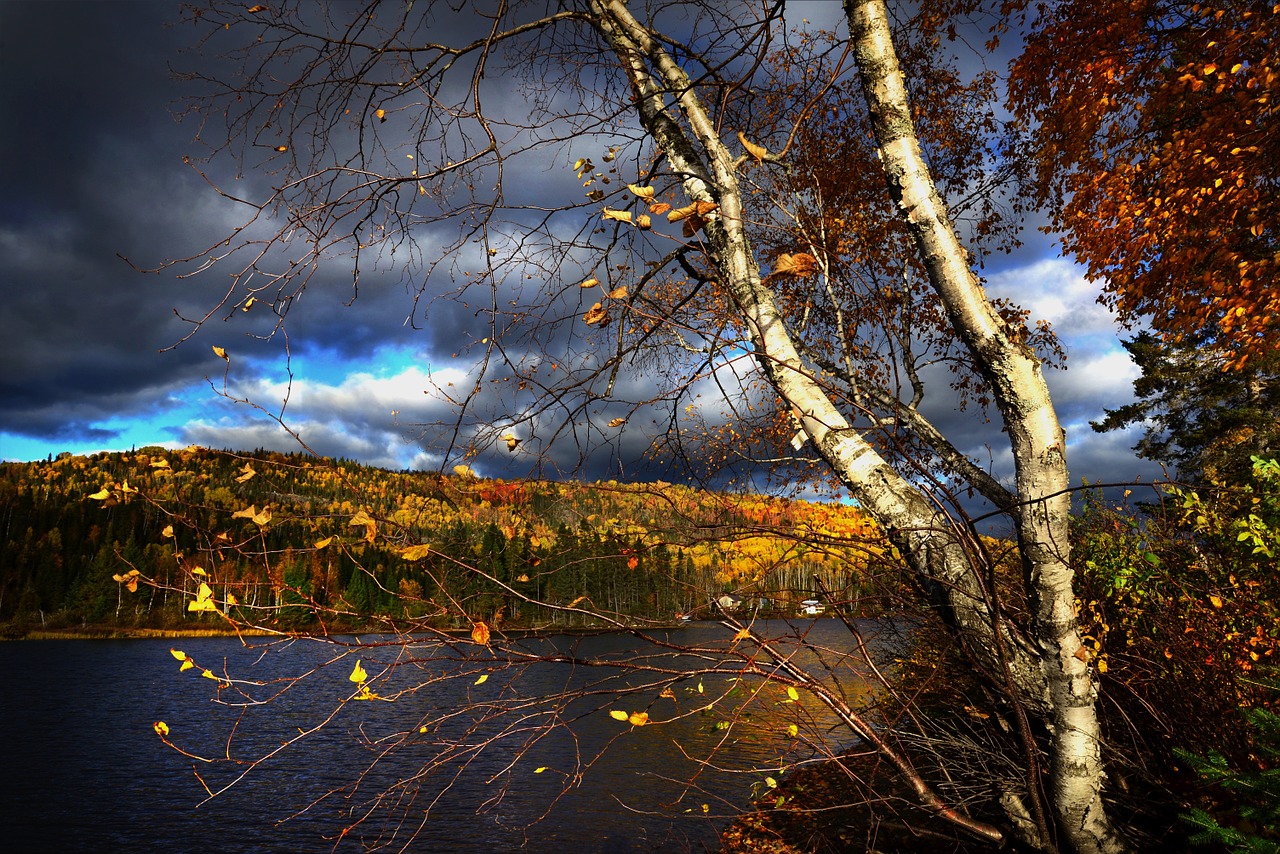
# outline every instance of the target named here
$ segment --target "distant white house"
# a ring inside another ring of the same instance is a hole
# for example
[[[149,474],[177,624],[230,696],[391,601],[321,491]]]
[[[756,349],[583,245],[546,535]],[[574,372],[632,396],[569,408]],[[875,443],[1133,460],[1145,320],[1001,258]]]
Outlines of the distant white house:
[[[805,599],[800,604],[800,613],[807,616],[814,616],[819,615],[825,612],[826,607],[823,603],[816,599]]]
[[[736,611],[742,605],[742,598],[733,594],[725,593],[715,600],[716,605],[723,611],[728,612]]]

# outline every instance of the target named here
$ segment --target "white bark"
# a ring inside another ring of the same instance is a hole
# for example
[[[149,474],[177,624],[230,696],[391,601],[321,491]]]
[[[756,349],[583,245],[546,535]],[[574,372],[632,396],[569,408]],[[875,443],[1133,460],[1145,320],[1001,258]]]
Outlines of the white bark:
[[[899,475],[850,424],[803,361],[770,289],[763,283],[743,227],[742,198],[736,174],[734,153],[721,142],[716,128],[682,69],[633,17],[621,0],[597,0],[593,5],[603,35],[619,57],[633,85],[640,117],[683,180],[689,199],[717,202],[720,209],[705,229],[712,259],[744,322],[761,367],[783,400],[801,416],[802,426],[815,447],[865,509],[884,526],[895,545],[957,628],[972,654],[993,674],[1001,673],[1000,651],[1006,656],[1025,703],[1043,712],[1049,706],[1048,691],[1034,648],[1003,623],[1001,643],[992,642],[994,621],[988,597],[975,567],[975,552],[965,532],[923,493]],[[677,103],[678,114],[668,109],[668,99]]]
[[[1068,536],[1070,509],[1064,435],[1037,359],[1021,339],[1000,319],[975,276],[921,154],[883,0],[845,0],[850,34],[890,191],[907,220],[936,292],[942,300],[957,334],[969,350],[993,392],[1004,421],[1016,465],[1017,534],[1034,613],[1034,631],[1051,697],[1052,779],[1051,798],[1061,831],[1075,851],[1106,852],[1122,850],[1100,798],[1104,778],[1096,706],[1097,689],[1075,623],[1075,602]]]

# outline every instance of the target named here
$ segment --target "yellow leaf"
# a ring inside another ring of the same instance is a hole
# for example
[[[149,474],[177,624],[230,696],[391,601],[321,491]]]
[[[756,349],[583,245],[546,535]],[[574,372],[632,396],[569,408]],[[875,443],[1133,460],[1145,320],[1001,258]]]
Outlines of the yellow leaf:
[[[413,546],[407,547],[399,552],[400,556],[407,561],[413,561],[420,560],[428,556],[431,551],[431,546],[424,544],[419,544]]]
[[[652,228],[652,217],[648,214],[641,214],[636,217],[635,223],[641,230],[648,230]]]
[[[790,724],[787,731],[789,736],[793,738],[798,736],[798,726],[795,724]]]
[[[191,570],[192,574],[196,576],[207,576],[207,572],[202,568],[196,567]]]
[[[749,639],[751,636],[749,629],[743,628],[735,634],[733,639],[735,642],[742,640]]]
[[[194,612],[216,611],[217,607],[212,598],[212,591],[207,584],[202,582],[199,586],[197,593],[196,599],[188,604],[188,610]]]
[[[634,726],[645,726],[649,721],[649,715],[645,712],[632,713],[628,718],[628,722]]]
[[[233,512],[232,517],[233,519],[238,518],[254,518],[257,514],[256,505],[251,505],[247,508]]]
[[[226,601],[228,605],[232,606],[239,605],[238,600],[236,596],[229,593],[226,597]]]
[[[587,599],[587,596],[583,595],[584,596],[579,596],[569,603],[567,607],[572,608],[576,606]]]
[[[541,774],[547,770],[547,766],[542,766],[535,769],[534,774]]]
[[[168,525],[163,529],[161,533],[163,538],[172,538],[174,535],[174,529],[172,525]]]
[[[1108,668],[1107,662],[1105,658],[1097,659],[1096,666],[1099,673],[1106,673]]]
[[[473,478],[477,477],[474,471],[469,467],[465,465],[458,465],[453,467],[454,473],[465,478]]]
[[[703,684],[700,680],[697,686],[697,692],[700,694],[704,693],[704,688]]]
[[[89,495],[88,497],[93,500],[104,500],[110,497],[111,493],[109,487],[103,487],[99,492]]]
[[[799,700],[799,695],[797,691],[794,687],[787,687],[787,694],[789,699],[794,702]]]
[[[579,286],[582,288],[590,288],[599,285],[599,280],[596,278],[589,278],[581,282]]]
[[[385,121],[386,112],[383,108],[379,108],[374,113],[377,118],[381,121]]]
[[[318,541],[314,542],[314,547],[318,550],[324,549],[326,547],[332,542],[333,538],[334,537],[330,536]]]
[[[249,480],[255,476],[256,472],[250,463],[246,463],[241,470],[242,474],[234,480],[239,483],[243,483]]]
[[[617,427],[621,426],[625,424],[627,420],[626,418],[617,417],[610,420],[607,426],[612,427]]]
[[[289,151],[289,147],[286,145],[277,145],[274,150],[277,152],[282,153]]]
[[[218,682],[218,677],[209,670],[205,668],[202,672],[202,677],[210,679]]]
[[[528,574],[521,574],[516,580],[519,582],[525,583],[530,580]]]
[[[376,524],[375,520],[371,518],[365,510],[361,510],[347,523],[351,526],[355,526],[360,525],[365,527],[365,534],[364,539],[371,544],[376,541]]]
[[[484,683],[488,678],[488,674],[483,674],[472,684],[476,685],[480,685]]]
[[[259,526],[264,526],[268,524],[272,517],[272,511],[268,508],[264,508],[261,513],[256,514],[252,517],[252,521]]]
[[[474,642],[481,645],[488,645],[490,638],[490,628],[482,621],[475,624],[471,632],[471,637]]]
[[[1223,601],[1220,596],[1214,595],[1210,595],[1209,600],[1211,604],[1215,609],[1219,609],[1223,607]]]
[[[605,294],[607,298],[616,299],[624,299],[627,295],[627,290],[625,286],[621,286]]]
[[[610,710],[610,715],[613,719],[624,722],[628,720],[629,715],[626,711],[618,710]]]
[[[229,361],[229,357],[226,350],[223,348],[215,345],[211,347],[214,354],[225,361]]]
[[[501,438],[506,442],[509,452],[515,452],[518,446],[522,440],[511,433],[507,433]]]
[[[765,781],[766,785],[770,788],[777,788],[777,782],[772,776],[766,776]]]
[[[367,674],[361,665],[361,661],[357,660],[353,670],[348,679],[354,683],[361,684],[367,680]]]
[[[153,725],[154,731],[162,737],[167,737],[169,733],[169,728],[164,721],[156,721]]]
[[[193,669],[195,666],[194,662],[190,659],[187,659],[180,664],[179,672],[183,672],[189,669]]]
[[[609,316],[607,310],[604,309],[601,303],[596,302],[593,307],[584,314],[583,319],[588,325],[600,324],[602,326],[607,326],[609,322]]]
[[[163,469],[167,469],[171,468],[170,463],[164,459],[155,460],[150,463],[152,468]]]
[[[267,6],[259,4],[248,8],[247,12],[256,14],[267,10]]]
[[[646,201],[652,201],[655,195],[655,188],[648,186],[640,186],[632,184],[628,184],[627,189],[638,197]]]
[[[632,214],[630,211],[609,209],[607,207],[602,213],[603,220],[611,220],[628,223],[632,222]]]
[[[767,149],[748,140],[740,130],[737,134],[738,139],[750,156],[757,162],[763,161],[768,154]]]
[[[175,649],[171,648],[170,653],[176,660],[181,661],[187,661],[188,657],[185,652]]]

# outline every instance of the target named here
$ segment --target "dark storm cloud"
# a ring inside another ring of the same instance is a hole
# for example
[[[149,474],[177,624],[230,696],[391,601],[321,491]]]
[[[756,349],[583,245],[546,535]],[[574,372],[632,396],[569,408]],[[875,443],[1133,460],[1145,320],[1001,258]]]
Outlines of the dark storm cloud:
[[[173,7],[148,4],[56,3],[10,3],[0,6],[0,80],[0,157],[5,164],[0,210],[0,285],[6,304],[0,347],[0,429],[23,434],[94,438],[105,432],[92,423],[152,406],[172,387],[190,379],[192,358],[185,354],[160,359],[156,352],[182,333],[168,308],[175,303],[171,281],[138,275],[116,256],[116,252],[160,253],[191,235],[184,217],[207,207],[181,164],[180,132],[165,108],[174,93],[165,65],[179,43],[162,23]]]
[[[196,418],[184,417],[159,438],[222,447],[297,449],[297,440],[265,414],[218,399],[203,378],[220,385],[224,364],[210,354],[210,344],[232,353],[228,389],[275,412],[284,394],[283,335],[263,342],[275,319],[262,303],[248,314],[224,307],[194,339],[170,352],[160,353],[192,329],[172,312],[196,319],[220,301],[229,280],[224,266],[179,281],[174,270],[142,275],[116,257],[121,253],[143,268],[202,252],[246,220],[248,211],[219,198],[182,158],[203,154],[194,117],[178,123],[173,113],[191,89],[173,79],[169,68],[206,67],[217,59],[190,51],[199,33],[188,26],[165,26],[179,16],[177,3],[0,3],[0,153],[6,164],[0,196],[0,289],[6,301],[0,347],[0,431],[112,446],[119,420],[177,410],[195,392],[210,402]],[[415,230],[416,261],[387,256],[365,267],[354,292],[350,258],[326,261],[287,315],[288,345],[299,369],[284,420],[315,452],[399,468],[443,466],[456,412],[426,390],[449,379],[469,383],[483,338],[500,337],[515,362],[545,354],[589,365],[592,346],[579,319],[594,297],[575,286],[587,273],[618,261],[552,245],[591,227],[599,207],[584,207],[553,219],[541,244],[517,247],[514,230],[495,231],[496,261],[506,264],[492,291],[483,283],[455,299],[428,299],[455,291],[491,260],[484,247],[469,243],[427,278],[424,266],[460,235],[456,222]],[[613,401],[593,400],[568,423],[552,406],[512,428],[524,442],[514,454],[497,442],[471,462],[481,473],[505,476],[575,474],[586,479],[674,479],[675,470],[644,452],[688,401],[714,426],[739,383],[705,380],[682,402],[632,406],[652,399],[660,376],[648,365],[620,372]],[[1115,353],[1115,326],[1092,309],[1092,298],[1068,264],[1033,267],[1053,250],[1042,243],[1002,262],[992,288],[1051,318],[1073,349],[1070,371],[1049,377],[1069,431],[1072,470],[1076,477],[1135,471],[1127,435],[1093,436],[1086,422],[1127,401],[1130,376]],[[609,127],[611,136],[569,138],[508,164],[507,204],[551,207],[583,198],[571,163],[623,144],[613,188],[635,179],[637,149],[624,127]],[[1012,474],[1000,427],[941,403],[929,414],[1002,478]],[[522,404],[497,384],[486,385],[461,439],[485,428],[499,436]],[[557,319],[530,338],[490,324],[491,304],[510,314],[536,309]],[[487,103],[523,119],[532,108],[511,77],[491,76]],[[272,176],[250,169],[235,187],[247,198],[261,198]],[[391,352],[413,356],[390,370],[378,362]],[[535,214],[508,211],[503,216],[528,226]]]

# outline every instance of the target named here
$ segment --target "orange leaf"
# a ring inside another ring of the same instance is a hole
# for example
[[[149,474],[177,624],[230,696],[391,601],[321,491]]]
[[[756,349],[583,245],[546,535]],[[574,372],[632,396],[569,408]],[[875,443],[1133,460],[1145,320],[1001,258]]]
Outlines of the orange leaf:
[[[817,260],[813,255],[806,253],[787,254],[783,253],[776,259],[774,273],[776,275],[793,275],[799,277],[806,277],[814,274],[817,269]]]
[[[471,637],[474,642],[481,645],[488,645],[490,640],[490,628],[482,621],[475,624],[471,632]]]

